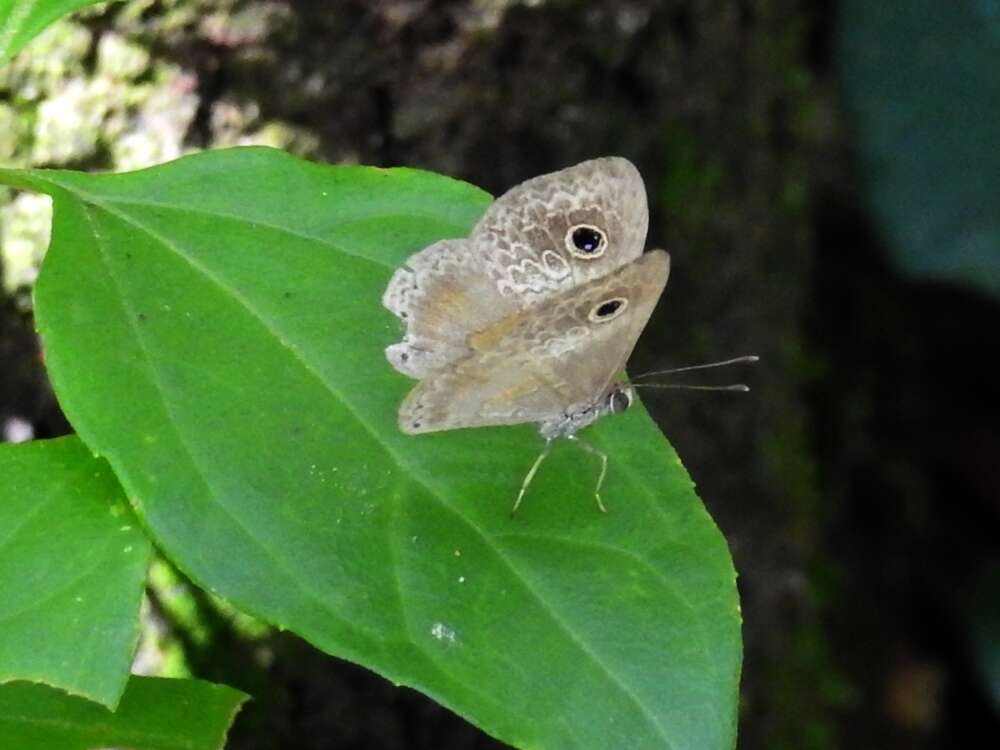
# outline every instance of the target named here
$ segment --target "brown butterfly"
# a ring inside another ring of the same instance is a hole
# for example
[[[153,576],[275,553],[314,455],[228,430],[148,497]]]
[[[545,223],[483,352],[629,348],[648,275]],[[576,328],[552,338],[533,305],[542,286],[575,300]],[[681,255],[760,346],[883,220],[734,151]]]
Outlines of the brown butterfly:
[[[514,512],[556,437],[572,438],[602,461],[595,495],[599,509],[606,510],[599,495],[607,467],[607,456],[576,436],[577,431],[605,415],[625,411],[633,401],[632,385],[617,380],[667,282],[671,260],[663,249],[642,253],[649,220],[644,184],[636,168],[626,159],[607,156],[528,180],[496,199],[467,238],[438,241],[414,255],[394,274],[383,297],[383,304],[407,324],[404,338],[386,349],[387,360],[399,371],[419,380],[399,409],[399,428],[410,434],[479,426],[537,422],[547,443],[524,480],[514,505]]]

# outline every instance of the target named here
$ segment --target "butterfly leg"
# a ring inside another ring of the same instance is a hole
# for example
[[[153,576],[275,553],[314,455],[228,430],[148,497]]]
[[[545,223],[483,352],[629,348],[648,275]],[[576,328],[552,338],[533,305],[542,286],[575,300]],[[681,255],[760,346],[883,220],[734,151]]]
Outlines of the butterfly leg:
[[[551,448],[552,439],[548,438],[543,449],[529,470],[523,481],[511,512],[511,517],[513,517],[518,509],[529,485],[533,479],[540,466],[549,453]]]
[[[588,452],[598,457],[601,461],[601,467],[595,490],[595,499],[600,511],[606,513],[607,509],[603,504],[600,493],[607,471],[608,459],[607,455],[589,443],[574,435],[566,436],[575,442]]]

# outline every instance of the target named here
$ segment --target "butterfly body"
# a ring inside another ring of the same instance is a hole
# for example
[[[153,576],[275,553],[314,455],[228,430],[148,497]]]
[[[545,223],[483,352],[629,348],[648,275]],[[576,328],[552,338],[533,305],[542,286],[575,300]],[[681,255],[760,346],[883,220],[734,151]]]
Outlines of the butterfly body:
[[[608,413],[625,409],[632,401],[631,390],[616,381],[666,283],[670,257],[661,249],[642,254],[648,220],[645,190],[637,170],[625,159],[610,157],[587,162],[524,182],[496,200],[467,238],[442,240],[415,254],[393,275],[382,302],[408,326],[402,341],[387,348],[386,357],[396,369],[420,381],[400,405],[399,427],[409,434],[478,426],[537,422],[544,438],[568,437]]]
[[[616,383],[600,398],[591,404],[546,421],[539,423],[539,431],[546,440],[551,440],[562,437],[571,438],[580,430],[606,415],[623,411],[630,406],[634,397],[631,389],[627,386]]]

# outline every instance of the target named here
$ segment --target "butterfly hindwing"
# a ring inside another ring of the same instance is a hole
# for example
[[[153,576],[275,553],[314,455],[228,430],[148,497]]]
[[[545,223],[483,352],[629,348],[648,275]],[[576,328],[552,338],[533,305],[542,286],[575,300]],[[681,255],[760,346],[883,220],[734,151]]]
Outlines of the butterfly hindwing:
[[[408,325],[403,341],[386,348],[386,356],[397,370],[412,377],[421,378],[467,355],[466,340],[470,332],[487,327],[496,320],[515,311],[517,307],[511,300],[502,296],[494,283],[485,273],[468,239],[438,241],[408,259],[405,265],[395,272],[383,296],[383,304]]]
[[[403,432],[414,433],[478,426],[552,421],[594,403],[624,366],[665,285],[669,271],[669,257],[664,251],[653,251],[611,273],[515,313],[468,337],[468,354],[441,371],[433,373],[415,387],[400,407],[399,424]]]

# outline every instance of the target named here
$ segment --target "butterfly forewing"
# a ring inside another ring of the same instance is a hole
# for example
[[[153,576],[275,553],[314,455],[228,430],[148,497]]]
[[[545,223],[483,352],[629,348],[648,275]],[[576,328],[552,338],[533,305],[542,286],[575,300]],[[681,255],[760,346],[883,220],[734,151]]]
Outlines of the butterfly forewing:
[[[635,261],[602,278],[592,281],[574,294],[566,293],[574,304],[574,320],[586,320],[588,334],[581,348],[555,360],[551,368],[564,381],[576,387],[576,403],[591,404],[601,399],[624,368],[663,291],[669,277],[670,257],[664,250],[652,250]]]

